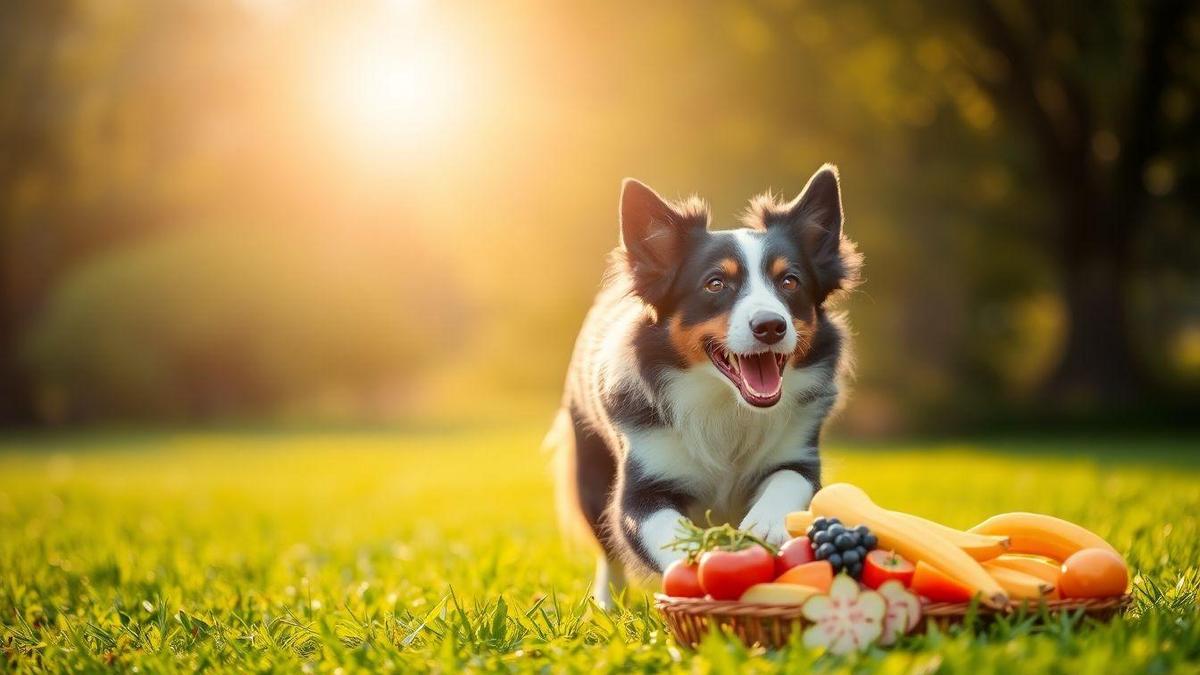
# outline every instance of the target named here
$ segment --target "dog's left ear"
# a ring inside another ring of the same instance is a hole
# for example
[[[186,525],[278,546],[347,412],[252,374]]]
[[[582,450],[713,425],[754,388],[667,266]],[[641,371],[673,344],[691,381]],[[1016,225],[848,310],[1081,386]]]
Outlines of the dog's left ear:
[[[843,214],[838,170],[833,164],[824,164],[809,180],[802,192],[791,202],[785,206],[783,218],[771,219],[777,223],[781,222],[792,228],[799,238],[807,259],[808,271],[816,285],[814,300],[819,304],[834,291],[850,288],[857,283],[861,259],[853,242],[842,235]]]

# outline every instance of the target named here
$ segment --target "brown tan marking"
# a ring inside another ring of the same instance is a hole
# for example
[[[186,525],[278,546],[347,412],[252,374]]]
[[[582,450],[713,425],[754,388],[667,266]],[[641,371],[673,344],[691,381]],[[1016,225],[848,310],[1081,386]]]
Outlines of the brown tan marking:
[[[814,336],[817,330],[817,318],[815,309],[810,309],[809,317],[803,318],[799,318],[793,317],[792,321],[797,335],[797,345],[789,359],[790,360],[803,358],[811,348]]]
[[[732,258],[725,258],[720,261],[719,265],[722,271],[729,277],[733,277],[737,275],[738,271],[738,264],[736,260]]]
[[[773,259],[770,270],[770,274],[772,278],[779,277],[783,272],[787,270],[789,266],[789,261],[785,258],[781,256],[778,256]]]
[[[704,346],[707,339],[715,339],[720,342],[724,343],[729,320],[728,313],[724,313],[699,323],[687,326],[683,326],[681,316],[677,315],[672,317],[668,326],[668,333],[673,346],[682,357],[688,366],[699,364],[709,359]]]

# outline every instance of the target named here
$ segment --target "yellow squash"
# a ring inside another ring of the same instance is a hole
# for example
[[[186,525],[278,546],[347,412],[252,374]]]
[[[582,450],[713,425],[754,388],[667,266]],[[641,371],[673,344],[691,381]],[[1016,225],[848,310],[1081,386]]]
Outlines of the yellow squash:
[[[861,489],[845,482],[824,487],[813,497],[810,509],[815,516],[837,517],[844,523],[866,525],[878,538],[880,548],[894,551],[913,562],[922,561],[936,568],[981,596],[981,602],[994,607],[1001,607],[1007,604],[1007,595],[999,583],[989,575],[980,564],[961,549],[943,537],[931,534],[928,528],[876,505]]]
[[[946,539],[961,549],[974,559],[981,562],[993,559],[1007,551],[1009,547],[1009,539],[1003,536],[985,535],[955,529],[914,515],[896,511],[890,512],[897,517],[925,527],[933,533]]]

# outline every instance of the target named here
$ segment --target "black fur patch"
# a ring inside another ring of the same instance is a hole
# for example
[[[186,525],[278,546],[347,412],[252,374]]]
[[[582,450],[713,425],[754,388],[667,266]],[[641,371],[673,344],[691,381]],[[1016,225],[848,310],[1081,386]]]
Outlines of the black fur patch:
[[[609,411],[613,420],[623,428],[631,430],[652,428],[665,426],[666,422],[656,407],[646,405],[643,394],[626,388],[619,388],[605,394],[604,399],[605,408]],[[654,375],[655,379],[661,376],[661,373]]]
[[[798,473],[812,485],[814,493],[821,488],[821,463],[819,457],[814,457],[811,461],[795,462],[790,462],[772,466],[764,470],[760,475],[757,482],[760,483],[779,471],[788,470]]]
[[[801,264],[812,291],[812,301],[819,306],[832,294],[840,290],[850,290],[859,283],[862,258],[854,243],[844,236],[842,229],[844,220],[838,171],[831,165],[826,165],[813,175],[799,196],[788,203],[782,203],[769,193],[756,197],[742,220],[750,228],[771,231],[783,230],[800,240]]]
[[[647,477],[635,460],[627,458],[624,464],[618,499],[619,509],[612,512],[609,517],[618,521],[612,524],[619,529],[629,548],[647,569],[656,569],[657,565],[642,541],[638,527],[648,516],[663,509],[673,509],[684,514],[693,499],[682,487],[671,481]]]
[[[694,325],[730,311],[745,286],[746,267],[735,241],[731,237],[705,232],[703,237],[695,236],[687,256],[680,262],[676,277],[661,309],[666,315],[678,314],[684,325]],[[721,260],[732,259],[738,262],[738,273],[731,277],[720,268]],[[726,286],[726,290],[714,293],[705,289],[706,281],[718,277]]]
[[[571,415],[574,435],[576,492],[580,510],[597,540],[606,548],[611,547],[604,522],[604,514],[608,506],[611,489],[616,477],[616,464],[614,456],[607,446],[603,438],[580,420],[584,419],[573,409]]]

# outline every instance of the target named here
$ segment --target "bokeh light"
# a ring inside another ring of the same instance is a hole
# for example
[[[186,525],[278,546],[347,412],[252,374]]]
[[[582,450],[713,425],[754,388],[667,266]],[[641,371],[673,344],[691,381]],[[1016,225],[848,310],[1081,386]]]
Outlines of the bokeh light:
[[[332,130],[348,142],[368,151],[382,151],[426,146],[440,136],[453,133],[467,103],[463,72],[452,45],[435,32],[422,29],[428,26],[410,24],[398,29],[386,26],[358,26],[330,39],[328,53],[319,54],[318,95]]]

